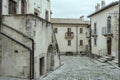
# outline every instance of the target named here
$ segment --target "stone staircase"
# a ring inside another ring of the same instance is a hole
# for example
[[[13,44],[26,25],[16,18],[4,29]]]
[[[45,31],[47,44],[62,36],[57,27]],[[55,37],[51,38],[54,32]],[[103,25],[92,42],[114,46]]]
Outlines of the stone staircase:
[[[24,55],[28,55],[29,58],[29,55],[30,55],[30,57],[33,52],[33,43],[32,39],[27,36],[23,33],[22,33],[17,30],[16,30],[13,28],[7,25],[3,24],[1,25],[0,40],[0,66],[1,68],[2,53],[2,43],[1,45],[2,42],[1,41],[5,42],[5,41],[9,42],[7,41],[11,41],[9,43],[13,44],[12,43],[16,44],[16,46],[19,46],[23,48],[21,49],[20,50],[25,50],[29,51],[30,54],[26,54],[23,54],[24,57],[26,57]],[[7,51],[4,55],[5,59],[4,57],[5,62],[4,60],[5,64],[4,65],[6,65],[6,64],[9,65],[9,70],[8,74],[7,75],[11,74],[9,72],[13,72],[13,76],[16,72],[16,75],[18,75],[18,77],[22,77],[20,76],[24,74],[19,72],[23,70],[20,69],[20,71],[17,70],[19,70],[16,64],[15,58],[16,60],[17,57],[15,56],[18,55],[22,54],[21,53],[19,54],[14,55],[16,54],[13,52],[11,52],[11,49],[10,52],[7,53]],[[29,60],[31,64],[30,66],[31,66],[33,62],[30,61],[34,58],[31,59]],[[6,42],[5,46],[6,44],[6,48],[8,48],[11,46],[7,47],[8,44]],[[5,74],[0,73],[0,75],[4,75]],[[22,78],[27,77],[29,77],[27,76],[29,75],[25,76]],[[31,69],[31,71],[33,67],[32,65]],[[23,68],[25,67],[21,65]],[[14,54],[9,54],[12,53],[13,53]],[[14,48],[9,48],[12,49]],[[4,67],[7,68],[6,66]],[[4,38],[5,40],[3,40]],[[19,50],[19,48],[17,49]],[[15,52],[17,53],[19,52]],[[29,67],[28,65],[27,67]],[[4,49],[5,51],[5,48]],[[26,58],[27,60],[27,57]],[[29,70],[28,71],[29,73]]]

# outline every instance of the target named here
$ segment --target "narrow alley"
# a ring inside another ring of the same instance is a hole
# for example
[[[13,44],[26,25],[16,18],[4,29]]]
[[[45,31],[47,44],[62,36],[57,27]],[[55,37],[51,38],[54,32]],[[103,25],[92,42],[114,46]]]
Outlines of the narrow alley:
[[[117,68],[107,63],[102,63],[96,60],[91,59],[87,57],[73,56],[62,56],[61,59],[63,63],[63,65],[59,68],[49,74],[43,79],[41,80],[120,80],[120,72],[119,68]]]

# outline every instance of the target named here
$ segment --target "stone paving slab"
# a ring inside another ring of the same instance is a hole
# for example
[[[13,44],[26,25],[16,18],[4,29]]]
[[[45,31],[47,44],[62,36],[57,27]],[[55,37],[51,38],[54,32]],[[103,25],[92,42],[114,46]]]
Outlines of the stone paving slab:
[[[62,56],[61,59],[63,63],[64,61],[64,65],[62,66],[58,69],[47,75],[48,76],[42,79],[43,80],[120,80],[120,70],[115,67],[111,65],[106,63],[102,63],[98,61],[91,59],[87,58],[89,57],[72,56]]]

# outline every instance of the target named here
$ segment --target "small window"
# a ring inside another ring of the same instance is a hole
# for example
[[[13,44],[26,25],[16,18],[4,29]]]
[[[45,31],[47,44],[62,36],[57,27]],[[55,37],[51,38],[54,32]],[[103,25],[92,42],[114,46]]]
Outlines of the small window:
[[[83,28],[80,28],[80,33],[83,33]]]
[[[18,50],[13,51],[16,53],[18,53]]]
[[[68,46],[71,46],[71,40],[68,40]]]
[[[54,32],[57,33],[58,32],[57,29],[58,28],[54,28]]]
[[[94,45],[97,45],[97,40],[98,39],[94,38]]]
[[[67,32],[71,32],[71,28],[67,28]]]
[[[9,0],[9,14],[16,14],[16,10],[17,4],[15,1],[11,0]]]
[[[49,17],[49,13],[46,9],[45,16],[45,18],[48,22]]]
[[[80,46],[83,46],[83,40],[80,40]]]

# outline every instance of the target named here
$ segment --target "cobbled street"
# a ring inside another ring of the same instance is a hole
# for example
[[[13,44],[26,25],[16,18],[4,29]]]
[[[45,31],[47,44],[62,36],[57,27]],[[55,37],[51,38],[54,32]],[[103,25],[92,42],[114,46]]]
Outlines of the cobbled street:
[[[91,59],[87,57],[73,56],[62,56],[61,59],[64,64],[65,65],[63,65],[59,68],[49,74],[44,78],[41,80],[120,80],[120,70],[117,68],[107,63],[102,63],[96,60]]]

